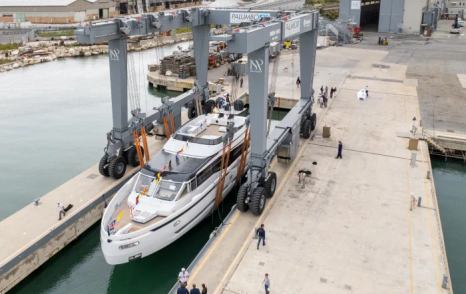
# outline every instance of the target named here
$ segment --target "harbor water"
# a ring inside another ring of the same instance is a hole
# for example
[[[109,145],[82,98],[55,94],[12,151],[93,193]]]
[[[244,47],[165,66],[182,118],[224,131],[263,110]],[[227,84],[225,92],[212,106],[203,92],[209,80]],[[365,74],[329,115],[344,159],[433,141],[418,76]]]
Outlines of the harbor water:
[[[61,60],[28,67],[0,74],[0,134],[3,142],[0,146],[0,198],[2,202],[0,209],[0,219],[4,218],[96,163],[102,155],[105,144],[105,133],[111,129],[111,111],[108,61],[106,56]],[[175,282],[179,269],[188,265],[208,239],[211,232],[228,212],[235,200],[231,196],[218,212],[216,212],[178,241],[152,256],[125,265],[111,266],[105,263],[100,247],[98,223],[13,289],[12,293],[166,293]],[[448,258],[455,292],[466,293],[466,282],[463,278],[466,273],[466,236],[463,231],[466,224],[466,166],[461,163],[433,159],[434,175],[440,206]],[[156,58],[171,53],[178,45],[174,45],[139,53],[131,53],[138,66],[136,79],[141,90],[141,107],[143,111],[150,111],[161,102],[159,97],[172,94],[149,91],[145,78],[146,64],[155,62]],[[183,48],[189,43],[182,43]]]

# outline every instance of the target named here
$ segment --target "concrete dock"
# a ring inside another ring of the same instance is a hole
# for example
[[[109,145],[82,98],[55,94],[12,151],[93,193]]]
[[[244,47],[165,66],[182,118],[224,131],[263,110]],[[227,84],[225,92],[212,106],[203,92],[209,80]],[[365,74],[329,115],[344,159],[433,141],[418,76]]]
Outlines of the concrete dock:
[[[408,139],[398,137],[396,133],[410,131],[413,116],[419,116],[419,104],[415,80],[406,78],[406,66],[401,64],[388,64],[383,61],[388,52],[347,48],[331,48],[317,52],[317,81],[330,86],[325,75],[337,62],[344,65],[338,72],[342,79],[338,94],[327,109],[318,109],[318,130],[312,140],[303,141],[298,158],[289,166],[274,164],[272,168],[280,174],[278,190],[260,218],[255,218],[249,213],[235,212],[222,232],[191,268],[190,283],[206,283],[212,293],[263,293],[262,281],[266,272],[270,275],[272,293],[300,293],[304,292],[329,293],[452,293],[440,219],[427,146],[422,140],[416,152],[408,150]],[[254,230],[262,223],[266,225],[267,245],[257,250]],[[304,187],[298,183],[297,172],[304,168],[310,168],[313,173]],[[367,84],[369,88],[369,100],[357,101],[356,92]],[[338,139],[344,143],[343,159],[335,159]],[[323,125],[331,127],[331,138],[322,138]],[[414,195],[416,204],[421,197],[421,206],[411,209]],[[330,76],[336,84],[338,76]],[[311,165],[317,160],[318,166]],[[316,81],[315,88],[321,86]]]
[[[39,267],[80,235],[91,226],[100,220],[106,205],[114,194],[130,177],[140,169],[129,166],[124,178],[116,180],[102,176],[98,171],[98,165],[95,165],[40,198],[38,206],[32,203],[8,217],[0,222],[0,285],[0,293],[5,293]],[[148,141],[150,148],[150,152],[157,152],[162,146],[164,141],[149,136]],[[58,202],[64,205],[73,204],[72,208],[60,222],[58,218]]]

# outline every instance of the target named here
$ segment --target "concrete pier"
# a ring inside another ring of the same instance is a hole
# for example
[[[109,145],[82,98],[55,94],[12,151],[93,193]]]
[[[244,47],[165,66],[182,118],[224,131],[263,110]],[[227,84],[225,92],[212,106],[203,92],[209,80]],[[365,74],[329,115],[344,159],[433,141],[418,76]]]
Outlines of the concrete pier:
[[[123,178],[116,180],[102,176],[98,171],[98,165],[94,165],[88,169],[47,194],[41,197],[37,206],[32,203],[0,222],[0,293],[4,293],[13,287],[79,236],[91,226],[101,219],[105,207],[113,195],[130,177],[140,169],[128,166],[128,170]],[[58,220],[59,212],[57,206],[58,201],[64,205],[73,204],[73,208],[67,212],[66,216],[60,221]],[[157,152],[162,146],[164,141],[153,139],[156,137],[149,137],[148,140],[151,152]]]
[[[273,293],[417,293],[452,293],[434,184],[431,178],[431,168],[427,144],[421,140],[417,151],[408,150],[408,139],[399,137],[396,133],[410,131],[413,116],[419,116],[419,105],[415,81],[406,78],[406,65],[383,63],[387,52],[346,48],[330,48],[318,53],[317,79],[328,85],[325,75],[337,61],[345,65],[339,72],[343,76],[337,97],[331,100],[328,109],[318,109],[318,130],[312,140],[303,141],[297,159],[287,168],[276,163],[272,168],[279,173],[279,188],[261,217],[255,218],[249,213],[235,213],[223,231],[192,267],[190,283],[206,283],[212,293],[264,293],[262,282],[265,272],[269,274]],[[267,245],[256,250],[257,240],[253,238],[255,229],[262,223],[266,224]],[[308,167],[313,173],[304,186],[298,183],[297,172]],[[365,86],[369,86],[369,99],[360,102],[355,93]],[[343,142],[343,159],[335,159],[338,140]],[[331,138],[322,138],[322,126],[331,126]],[[318,166],[311,165],[317,160]],[[420,207],[416,207],[420,198]]]

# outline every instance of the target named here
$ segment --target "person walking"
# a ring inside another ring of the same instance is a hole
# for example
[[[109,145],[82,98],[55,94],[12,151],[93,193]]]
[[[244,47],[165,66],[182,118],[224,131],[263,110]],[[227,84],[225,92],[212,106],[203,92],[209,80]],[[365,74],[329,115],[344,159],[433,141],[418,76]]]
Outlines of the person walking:
[[[301,81],[298,75],[296,82],[297,88],[299,88],[301,83]]]
[[[196,284],[194,284],[193,283],[192,288],[189,293],[190,294],[201,294],[200,290],[196,287]]]
[[[208,290],[205,284],[203,282],[202,287],[202,289],[201,294],[207,294],[208,292]]]
[[[189,272],[184,268],[182,268],[178,276],[178,278],[180,285],[182,285],[186,286],[189,278]]]
[[[262,225],[257,229],[256,234],[258,237],[257,249],[259,249],[259,247],[262,239],[262,245],[265,246],[265,233],[264,224],[260,224]]]
[[[326,109],[327,107],[328,99],[326,94],[324,94],[323,97],[323,104]]]
[[[268,273],[266,273],[264,278],[263,283],[265,290],[265,294],[269,294],[270,292],[270,282],[269,278]]]
[[[343,145],[341,141],[339,141],[338,146],[338,151],[336,159],[342,159],[342,153]]]
[[[190,294],[188,290],[184,284],[182,284],[177,290],[177,294]]]
[[[368,86],[366,85],[365,87],[366,99],[370,96],[369,95]]]
[[[240,88],[244,87],[243,86],[243,77],[241,77],[240,80]]]

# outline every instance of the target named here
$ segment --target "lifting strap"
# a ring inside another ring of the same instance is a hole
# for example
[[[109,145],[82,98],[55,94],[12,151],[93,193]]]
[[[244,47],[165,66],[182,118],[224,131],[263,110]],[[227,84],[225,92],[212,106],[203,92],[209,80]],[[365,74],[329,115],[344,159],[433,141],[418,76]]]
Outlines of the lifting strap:
[[[148,161],[150,160],[150,155],[147,140],[147,136],[144,125],[143,127],[142,125],[141,129],[142,143],[143,143],[144,151],[144,156],[147,162]]]
[[[230,139],[228,144],[224,144],[222,152],[221,166],[220,171],[220,175],[219,180],[217,184],[216,196],[215,201],[215,205],[216,209],[219,206],[223,199],[222,194],[223,196],[224,185],[225,179],[227,175],[230,156],[231,146],[231,141]]]
[[[167,117],[164,115],[162,119],[163,119],[163,122],[165,133],[166,138],[169,139],[171,135],[171,134],[168,123]]]
[[[140,167],[143,168],[144,166],[144,160],[143,155],[140,144],[139,136],[137,131],[133,131],[133,139],[136,150],[138,156],[139,162]]]
[[[244,141],[242,147],[240,162],[237,172],[236,181],[237,184],[240,184],[241,180],[241,178],[243,175],[247,157],[247,153],[249,149],[250,131],[248,126],[245,131],[245,136]]]

